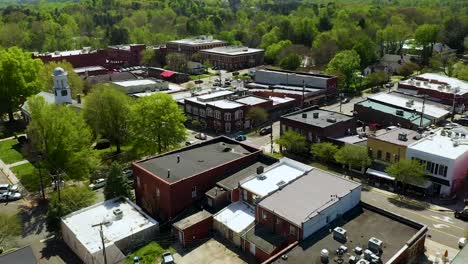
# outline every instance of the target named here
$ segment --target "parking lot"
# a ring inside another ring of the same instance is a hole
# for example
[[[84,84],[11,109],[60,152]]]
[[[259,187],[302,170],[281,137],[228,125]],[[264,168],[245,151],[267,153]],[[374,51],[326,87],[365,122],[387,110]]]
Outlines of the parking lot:
[[[187,252],[182,249],[177,251],[179,252],[174,255],[174,259],[176,263],[183,264],[239,264],[250,263],[250,261],[246,261],[241,258],[237,253],[232,250],[228,248],[220,242],[215,239],[211,239],[206,242],[195,248]]]

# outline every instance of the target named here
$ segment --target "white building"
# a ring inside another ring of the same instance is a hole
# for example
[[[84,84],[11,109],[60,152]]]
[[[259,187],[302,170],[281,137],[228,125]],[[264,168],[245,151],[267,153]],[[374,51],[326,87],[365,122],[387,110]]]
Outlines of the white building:
[[[243,233],[253,226],[255,222],[255,208],[248,204],[243,202],[237,202],[231,204],[219,212],[214,216],[213,220],[214,229],[217,231],[227,239],[233,242],[235,245],[240,246],[240,240]]]
[[[118,89],[125,93],[130,94],[140,93],[147,92],[164,91],[169,90],[169,86],[167,82],[160,80],[142,79],[138,79],[136,80],[120,81],[112,82],[113,85]]]
[[[466,134],[444,129],[439,129],[426,136],[426,137],[408,146],[406,155],[407,159],[415,159],[420,161],[425,165],[426,173],[433,184],[435,193],[439,193],[444,196],[455,194],[467,179],[468,169],[468,139]]]
[[[105,243],[105,249],[108,263],[121,263],[125,258],[125,254],[134,248],[152,239],[158,231],[159,226],[157,222],[144,212],[136,205],[126,198],[122,197],[105,201],[80,210],[63,217],[61,223],[61,228],[64,241],[80,258],[85,263],[99,264],[104,263],[99,223],[106,223],[102,225],[102,233]]]

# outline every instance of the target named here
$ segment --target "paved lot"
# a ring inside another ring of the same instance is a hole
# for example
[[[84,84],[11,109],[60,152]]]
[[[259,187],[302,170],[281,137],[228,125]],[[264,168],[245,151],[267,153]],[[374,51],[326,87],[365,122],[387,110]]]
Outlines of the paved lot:
[[[210,240],[195,248],[188,252],[179,254],[177,252],[174,256],[176,263],[181,264],[240,264],[249,263],[242,259],[238,254],[231,250],[221,243],[214,239],[210,239]]]

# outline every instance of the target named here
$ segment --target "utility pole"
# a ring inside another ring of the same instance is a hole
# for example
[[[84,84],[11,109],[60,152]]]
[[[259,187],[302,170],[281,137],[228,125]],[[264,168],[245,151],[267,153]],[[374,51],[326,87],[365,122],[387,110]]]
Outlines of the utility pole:
[[[424,93],[423,98],[423,103],[421,112],[420,123],[420,127],[422,128],[423,123],[423,119],[425,107],[426,96]]]
[[[301,81],[303,82],[302,93],[301,107],[303,110],[304,106],[305,92],[305,80]]]
[[[96,227],[99,226],[100,228],[99,232],[100,234],[102,245],[104,261],[104,264],[107,264],[107,258],[105,248],[105,244],[103,232],[102,225],[106,225],[110,223],[111,222],[105,221],[107,222],[103,222],[93,225],[92,226],[92,227]]]
[[[274,144],[273,139],[273,121],[271,124],[270,142],[271,144],[271,153],[274,153],[274,149],[273,142]]]
[[[455,113],[455,108],[456,96],[457,88],[454,88],[453,98],[452,107],[452,112],[451,119],[452,123],[454,121]]]

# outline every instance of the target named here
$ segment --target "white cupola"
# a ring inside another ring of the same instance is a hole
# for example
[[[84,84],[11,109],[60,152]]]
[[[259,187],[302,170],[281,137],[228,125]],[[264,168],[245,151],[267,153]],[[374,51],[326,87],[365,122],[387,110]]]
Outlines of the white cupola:
[[[71,90],[68,84],[68,73],[64,71],[64,69],[60,67],[56,67],[58,68],[55,68],[52,77],[53,75],[55,102],[57,104],[72,104]]]

